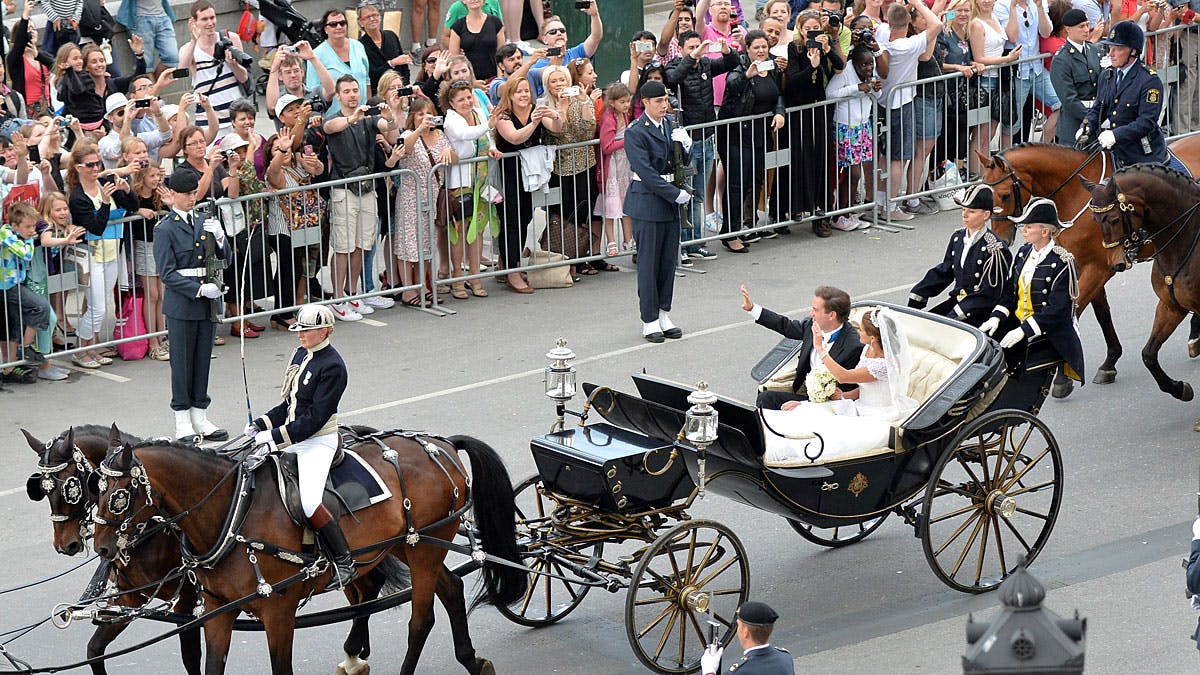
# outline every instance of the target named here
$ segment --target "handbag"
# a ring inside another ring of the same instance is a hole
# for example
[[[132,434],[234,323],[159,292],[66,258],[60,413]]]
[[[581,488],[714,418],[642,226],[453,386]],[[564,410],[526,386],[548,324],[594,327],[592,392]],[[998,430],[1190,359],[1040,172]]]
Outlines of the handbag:
[[[990,99],[991,115],[992,119],[1006,126],[1010,126],[1016,123],[1019,118],[1020,107],[1016,99],[1013,78],[1014,74],[1012,67],[1002,67],[999,74],[999,85],[994,96]],[[1005,49],[1004,56],[1012,50]]]
[[[568,288],[573,285],[569,265],[565,264],[566,256],[561,254],[543,250],[539,248],[532,252],[528,263],[532,266],[556,263],[565,263],[557,266],[531,270],[527,272],[527,279],[530,286],[536,289]]]
[[[278,196],[278,203],[288,229],[294,231],[319,226],[321,222],[321,216],[326,207],[325,201],[316,189],[311,189],[283,194]],[[285,167],[284,171],[299,185],[306,184],[293,167]]]
[[[113,339],[118,340],[146,335],[147,331],[144,320],[143,298],[130,294],[125,296],[116,319],[116,325],[113,332]],[[134,361],[143,359],[148,353],[148,340],[144,339],[121,343],[116,346],[123,361]]]
[[[218,202],[219,219],[225,231],[227,236],[235,237],[243,232],[246,228],[246,215],[243,207],[243,203],[236,203],[225,201],[222,203]]]

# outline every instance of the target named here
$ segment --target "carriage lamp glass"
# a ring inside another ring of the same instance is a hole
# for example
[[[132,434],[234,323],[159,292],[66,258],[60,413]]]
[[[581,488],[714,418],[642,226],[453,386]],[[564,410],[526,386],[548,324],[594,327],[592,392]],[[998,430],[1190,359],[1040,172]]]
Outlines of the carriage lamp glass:
[[[718,434],[718,411],[711,406],[717,400],[716,396],[708,391],[708,386],[706,382],[702,381],[697,384],[697,389],[690,394],[687,399],[691,405],[685,414],[684,436],[687,441],[701,449],[716,441]]]
[[[545,369],[544,383],[545,387],[545,394],[550,398],[561,403],[571,399],[576,394],[576,370],[570,363],[576,356],[574,352],[567,348],[565,337],[557,340],[555,348],[548,352],[545,357],[552,361]]]

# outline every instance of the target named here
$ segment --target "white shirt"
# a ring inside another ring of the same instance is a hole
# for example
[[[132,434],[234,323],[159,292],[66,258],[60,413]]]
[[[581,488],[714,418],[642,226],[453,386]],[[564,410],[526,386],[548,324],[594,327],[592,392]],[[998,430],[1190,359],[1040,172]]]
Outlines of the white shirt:
[[[883,85],[880,95],[880,101],[895,111],[915,98],[915,87],[910,85],[916,81],[919,58],[924,52],[928,44],[924,31],[913,36],[890,40],[890,27],[882,23],[876,31],[876,41],[889,53],[889,74]],[[893,97],[890,92],[898,87],[902,87],[897,95]]]
[[[461,162],[476,156],[476,140],[488,134],[489,130],[486,113],[477,109],[478,117],[483,123],[472,126],[467,120],[454,110],[447,111],[444,118],[444,130],[448,141]],[[454,189],[472,185],[472,175],[473,163],[461,164],[450,166],[447,188]]]
[[[1021,280],[1028,286],[1036,268],[1047,256],[1055,244],[1052,237],[1047,244],[1041,249],[1033,249],[1026,261],[1020,273]]]
[[[965,267],[971,247],[976,243],[986,229],[986,227],[982,227],[973,235],[964,227],[964,243],[962,253],[960,259],[960,267]]]

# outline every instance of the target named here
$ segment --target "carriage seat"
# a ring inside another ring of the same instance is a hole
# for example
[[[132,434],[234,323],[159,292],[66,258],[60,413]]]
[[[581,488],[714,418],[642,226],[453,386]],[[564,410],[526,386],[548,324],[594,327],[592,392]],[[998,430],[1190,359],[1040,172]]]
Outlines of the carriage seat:
[[[912,358],[908,394],[918,403],[918,409],[935,396],[940,389],[945,386],[977,347],[977,338],[969,331],[916,314],[898,313],[901,326],[908,339]],[[875,437],[887,439],[887,444],[841,455],[828,461],[843,461],[863,458],[896,451],[901,448],[899,438],[905,422],[888,425],[879,421],[880,427]],[[781,461],[764,462],[768,466],[775,468],[790,468],[823,464],[822,458],[812,463],[798,452],[796,457]],[[863,314],[872,308],[868,305],[851,309],[851,321],[858,322]],[[802,446],[804,439],[797,440]]]

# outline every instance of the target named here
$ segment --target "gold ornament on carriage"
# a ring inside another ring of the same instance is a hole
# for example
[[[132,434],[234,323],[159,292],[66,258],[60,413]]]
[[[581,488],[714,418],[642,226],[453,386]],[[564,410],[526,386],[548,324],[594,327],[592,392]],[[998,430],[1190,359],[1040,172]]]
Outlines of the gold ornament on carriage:
[[[855,475],[847,486],[847,488],[856,498],[864,491],[868,488],[870,483],[864,474],[860,472]]]

